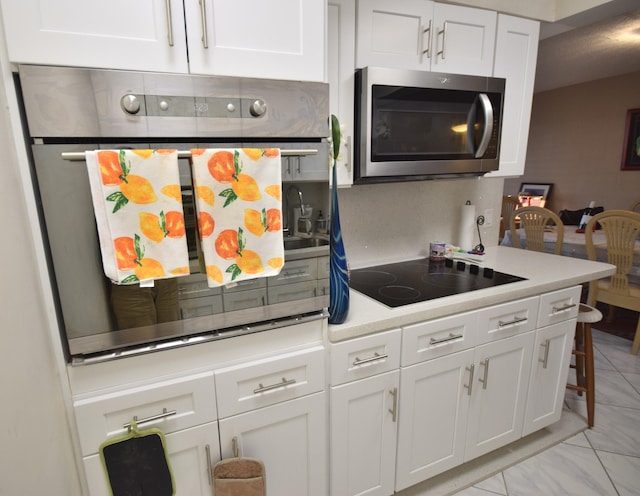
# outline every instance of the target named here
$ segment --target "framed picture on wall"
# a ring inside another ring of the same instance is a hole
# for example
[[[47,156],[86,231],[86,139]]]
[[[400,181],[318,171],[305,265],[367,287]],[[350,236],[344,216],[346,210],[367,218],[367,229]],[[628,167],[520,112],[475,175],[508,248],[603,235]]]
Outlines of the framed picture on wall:
[[[622,157],[621,170],[640,170],[640,108],[636,109],[631,109],[627,111],[623,153]]]
[[[523,193],[527,194],[531,196],[542,196],[545,203],[548,199],[553,183],[521,183],[520,190],[521,195]]]

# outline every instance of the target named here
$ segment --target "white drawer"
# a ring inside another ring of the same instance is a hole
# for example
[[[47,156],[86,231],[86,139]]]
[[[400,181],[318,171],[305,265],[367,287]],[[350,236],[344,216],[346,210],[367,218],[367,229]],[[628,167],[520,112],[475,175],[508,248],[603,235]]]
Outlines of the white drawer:
[[[537,319],[539,303],[539,296],[528,298],[510,302],[494,306],[484,309],[478,311],[477,344],[482,344],[498,340],[535,329],[537,325]]]
[[[317,282],[314,280],[276,286],[267,288],[268,300],[268,304],[275,304],[309,298],[314,298],[317,294]]]
[[[204,316],[206,316],[223,312],[223,304],[222,295],[216,295],[194,298],[190,298],[179,302],[181,318],[183,319]]]
[[[477,312],[469,312],[424,322],[403,328],[402,367],[470,348],[476,345]]]
[[[141,429],[151,427],[159,428],[166,434],[216,420],[215,386],[213,371],[201,373],[96,395],[83,395],[74,398],[74,406],[83,456],[98,452],[100,444],[108,438],[125,433],[126,429],[123,425],[130,422],[136,416]],[[144,419],[161,414],[165,411],[176,413],[148,422],[141,423]]]
[[[225,312],[265,306],[267,302],[267,292],[266,287],[262,289],[258,289],[226,293],[223,294],[223,305]]]
[[[577,317],[579,308],[582,288],[579,286],[574,287],[544,294],[540,296],[540,302],[537,327],[543,327],[573,318]]]
[[[397,369],[400,367],[401,329],[396,329],[389,331],[383,332],[330,345],[331,379],[331,385],[337,385]]]
[[[279,355],[215,371],[217,396],[220,400],[218,407],[219,417],[223,418],[313,393],[324,389],[324,349],[321,345],[308,349]]]
[[[310,258],[308,259],[304,259],[289,261],[286,262],[278,275],[270,277],[268,280],[268,286],[274,286],[301,282],[305,281],[316,280],[318,276],[318,266],[316,258]]]
[[[318,278],[320,279],[329,277],[330,265],[330,257],[328,256],[317,257],[318,271]]]
[[[193,274],[188,276],[178,278],[179,286],[179,297],[181,300],[186,299],[204,297],[214,295],[221,295],[221,288],[209,288],[208,286],[206,274]]]

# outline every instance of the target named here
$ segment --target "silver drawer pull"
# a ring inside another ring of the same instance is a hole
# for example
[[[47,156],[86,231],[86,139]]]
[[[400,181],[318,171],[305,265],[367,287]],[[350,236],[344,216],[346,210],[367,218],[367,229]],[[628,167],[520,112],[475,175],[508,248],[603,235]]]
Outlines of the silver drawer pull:
[[[513,320],[509,321],[498,321],[498,325],[499,327],[503,327],[516,324],[523,322],[526,322],[528,319],[525,317],[515,317]]]
[[[139,425],[161,419],[171,416],[176,415],[177,411],[175,410],[169,411],[165,408],[163,408],[163,412],[155,415],[138,420],[137,416],[132,417],[138,426]],[[123,428],[128,429],[132,428],[131,422],[123,424]]]
[[[359,359],[358,357],[355,358],[353,362],[353,366],[358,366],[363,364],[388,358],[388,354],[380,354],[376,352],[373,353],[375,354],[371,357],[363,359]]]
[[[205,447],[207,470],[209,486],[212,486],[213,481],[212,468],[213,470],[212,464],[211,453],[209,444],[208,443]]]
[[[283,377],[281,382],[271,385],[265,386],[261,383],[259,383],[259,387],[252,392],[255,394],[257,394],[287,386],[297,383],[295,379],[288,380]]]
[[[555,313],[560,312],[573,308],[577,306],[576,304],[565,304],[557,308],[556,306],[552,307],[553,312]]]
[[[438,338],[440,339],[432,338],[430,339],[430,343],[431,345],[444,343],[447,342],[458,339],[463,337],[463,334],[460,334],[456,335],[452,333],[449,333],[449,336],[444,338]]]

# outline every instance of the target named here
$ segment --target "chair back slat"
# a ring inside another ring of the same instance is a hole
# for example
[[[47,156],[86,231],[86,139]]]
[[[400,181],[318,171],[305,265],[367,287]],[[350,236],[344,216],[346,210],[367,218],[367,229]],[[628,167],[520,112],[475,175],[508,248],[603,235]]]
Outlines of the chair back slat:
[[[519,218],[520,225],[525,234],[526,246],[528,250],[544,252],[544,237],[545,227],[549,225],[555,225],[557,235],[554,253],[558,255],[561,254],[564,235],[564,225],[557,214],[550,210],[542,207],[532,206],[517,209],[511,219],[510,226],[514,248],[522,248],[519,237],[516,230],[516,222]]]
[[[585,229],[587,252],[589,259],[596,260],[596,252],[593,240],[593,227],[597,221],[605,233],[608,264],[616,265],[616,273],[611,277],[609,290],[620,295],[629,295],[629,286],[628,275],[633,264],[635,244],[640,234],[640,213],[623,210],[610,210],[594,216],[587,225]]]

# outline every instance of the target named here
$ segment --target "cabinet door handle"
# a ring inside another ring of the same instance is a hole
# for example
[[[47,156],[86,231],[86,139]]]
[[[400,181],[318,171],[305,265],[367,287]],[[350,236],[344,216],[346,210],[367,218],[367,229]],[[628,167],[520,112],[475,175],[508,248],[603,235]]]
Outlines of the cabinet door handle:
[[[207,466],[207,470],[209,485],[212,486],[212,470],[211,457],[210,446],[207,444],[205,447],[206,458]]]
[[[449,336],[444,338],[431,338],[430,341],[430,345],[439,344],[451,341],[457,339],[464,337],[461,333],[456,335],[452,333],[449,333]]]
[[[137,416],[133,417],[134,421],[139,425],[168,417],[174,415],[178,412],[175,410],[168,411],[164,407],[162,413],[151,416],[138,420]],[[123,428],[127,429],[131,429],[131,422],[123,424]]]
[[[427,28],[423,30],[422,35],[422,45],[424,48],[424,40],[426,35],[427,43],[427,48],[423,50],[422,49],[422,54],[429,58],[431,57],[431,48],[432,38],[431,34],[432,20],[429,20],[429,23]]]
[[[484,368],[483,378],[478,380],[483,384],[483,389],[486,390],[487,388],[488,381],[489,365],[489,357],[482,362],[482,364]]]
[[[498,321],[498,325],[499,327],[503,327],[516,324],[523,322],[525,322],[528,320],[527,317],[518,317],[516,316],[513,320],[509,321]]]
[[[557,307],[556,306],[552,307],[553,313],[557,313],[560,312],[573,308],[577,306],[576,304],[572,304],[566,303],[561,306]]]
[[[172,23],[171,0],[165,0],[165,5],[167,21],[168,46],[173,47],[174,45],[173,36]]]
[[[237,436],[232,437],[232,454],[235,458],[239,457],[240,453],[239,446],[239,442]]]
[[[398,388],[396,387],[389,391],[389,392],[392,396],[392,406],[393,407],[388,410],[392,415],[392,422],[396,423],[397,415],[397,398]]]
[[[206,9],[205,0],[199,0],[201,17],[202,29],[202,43],[204,49],[208,49],[207,23],[206,13]]]
[[[543,364],[543,369],[546,369],[548,365],[548,361],[550,346],[550,339],[546,339],[541,345],[544,349],[544,357],[540,359],[539,357],[539,361]]]
[[[469,371],[470,375],[469,376],[469,380],[468,384],[465,384],[464,387],[468,389],[468,396],[471,396],[472,392],[473,385],[473,381],[475,366],[475,364],[471,363],[470,367],[466,367],[465,370]]]
[[[264,386],[260,382],[258,388],[254,389],[253,394],[257,394],[276,389],[290,385],[295,384],[297,380],[293,379],[288,380],[283,377],[281,382],[272,385]]]
[[[353,362],[353,366],[358,366],[367,363],[388,358],[388,354],[384,353],[385,354],[379,354],[378,352],[374,352],[374,356],[363,359],[360,359],[356,356]]]
[[[439,34],[442,34],[442,50],[438,51],[436,55],[440,55],[442,60],[445,60],[446,37],[447,31],[448,21],[444,22],[443,30],[439,31],[438,35]]]

